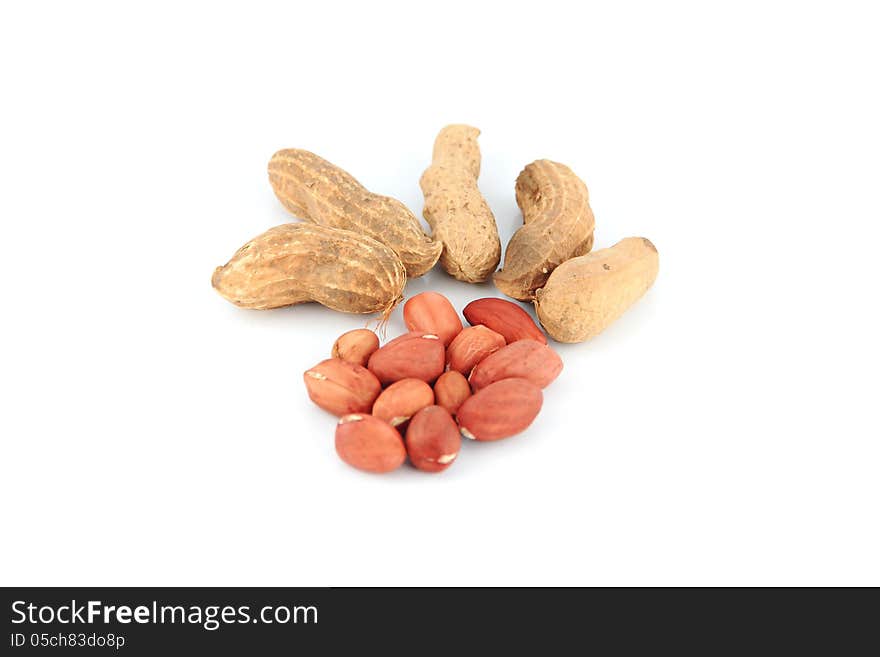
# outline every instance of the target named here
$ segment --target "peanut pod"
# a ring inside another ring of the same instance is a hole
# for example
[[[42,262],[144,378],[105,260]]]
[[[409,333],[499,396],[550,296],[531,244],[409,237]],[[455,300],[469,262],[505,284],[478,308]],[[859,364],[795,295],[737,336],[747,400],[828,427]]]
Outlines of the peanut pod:
[[[493,276],[497,288],[510,297],[520,300],[532,300],[536,289],[543,287],[552,270],[567,260],[590,252],[593,242],[594,217],[590,207],[587,187],[567,166],[547,160],[539,160],[525,167],[516,180],[516,199],[522,211],[524,224],[513,236],[508,244],[502,269]]]
[[[549,335],[558,341],[568,343],[585,341],[597,335],[618,318],[650,288],[657,276],[660,258],[655,247],[647,238],[631,237],[623,240],[611,247],[569,260],[555,270],[543,288],[537,291],[535,306],[539,319]]]
[[[430,270],[438,259],[443,246],[424,233],[419,221],[409,209],[396,199],[371,193],[347,172],[311,152],[299,149],[286,149],[273,154],[268,166],[269,178],[275,194],[284,206],[296,216],[320,225],[349,230],[372,238],[388,246],[398,254],[409,277],[418,277]]]
[[[421,177],[420,183],[425,199],[423,215],[432,229],[434,238],[444,245],[439,264],[454,278],[467,282],[483,282],[492,274],[500,260],[501,246],[495,218],[485,199],[480,192],[477,183],[480,170],[480,151],[477,142],[479,129],[466,125],[449,125],[441,130],[434,143],[432,163]]]
[[[314,301],[334,310],[355,313],[369,313],[380,312],[387,316],[401,299],[406,280],[406,272],[397,255],[389,248],[370,238],[348,231],[305,223],[290,223],[272,228],[244,244],[226,265],[216,268],[212,278],[212,285],[224,298],[239,306],[257,309],[268,309]]]

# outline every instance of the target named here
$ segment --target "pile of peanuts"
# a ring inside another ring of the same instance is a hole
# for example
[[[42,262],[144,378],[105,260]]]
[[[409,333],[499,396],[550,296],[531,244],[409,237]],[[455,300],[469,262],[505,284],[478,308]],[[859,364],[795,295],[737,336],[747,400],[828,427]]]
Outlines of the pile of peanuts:
[[[212,275],[211,284],[223,298],[242,308],[265,310],[314,302],[341,313],[380,314],[384,322],[403,299],[408,280],[425,275],[438,265],[453,278],[468,284],[491,281],[501,293],[520,302],[533,304],[541,329],[518,304],[498,298],[482,298],[468,304],[462,312],[471,326],[466,329],[449,300],[435,292],[420,293],[404,303],[404,319],[409,332],[381,346],[377,334],[365,328],[340,335],[329,358],[303,373],[309,396],[317,405],[339,417],[335,449],[346,463],[369,472],[389,472],[409,460],[418,470],[442,471],[457,459],[462,437],[480,441],[498,440],[525,430],[541,409],[544,389],[562,370],[562,360],[547,344],[546,334],[561,344],[592,340],[638,301],[655,282],[659,266],[658,250],[648,238],[629,237],[594,252],[595,221],[586,185],[567,165],[543,158],[524,166],[513,188],[523,218],[503,252],[496,219],[478,185],[481,163],[477,127],[454,123],[441,129],[434,142],[431,162],[418,181],[424,195],[423,217],[431,229],[427,233],[414,213],[397,199],[369,191],[348,172],[310,151],[295,147],[277,151],[268,162],[269,182],[281,205],[303,222],[279,224],[248,240]]]
[[[404,320],[409,332],[379,346],[379,337],[370,329],[357,329],[341,335],[333,345],[332,357],[305,371],[304,380],[310,399],[321,408],[339,417],[335,437],[336,452],[345,463],[367,472],[382,473],[398,469],[408,458],[413,466],[428,473],[445,470],[457,459],[462,438],[490,442],[520,433],[533,422],[543,403],[543,389],[557,377],[564,366],[558,354],[548,346],[545,335],[521,307],[500,298],[477,299],[462,310],[471,326],[465,328],[450,300],[437,292],[424,292],[409,299],[404,306]]]

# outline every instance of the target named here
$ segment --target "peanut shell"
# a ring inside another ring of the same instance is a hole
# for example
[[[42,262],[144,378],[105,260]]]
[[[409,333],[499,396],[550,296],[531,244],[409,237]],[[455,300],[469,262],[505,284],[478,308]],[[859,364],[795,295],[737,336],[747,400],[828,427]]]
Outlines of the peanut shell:
[[[409,277],[418,277],[430,270],[438,259],[443,245],[424,233],[416,216],[398,200],[369,192],[353,177],[345,171],[311,152],[300,149],[286,149],[273,154],[268,167],[270,182],[277,197],[292,214],[316,224],[353,231],[381,242],[396,252],[403,264]]]
[[[420,183],[425,199],[423,215],[432,229],[434,239],[442,243],[443,247],[439,264],[454,278],[467,282],[481,282],[487,280],[497,267],[501,252],[500,240],[494,216],[476,183],[480,172],[480,151],[476,140],[481,131],[468,125],[448,125],[441,130],[434,143],[432,163],[421,177]]]
[[[524,225],[518,229],[508,243],[502,268],[494,276],[495,286],[505,294],[519,300],[532,300],[536,289],[543,287],[553,270],[567,260],[589,252],[593,243],[594,217],[589,204],[589,194],[586,186],[567,166],[548,160],[539,160],[525,167],[516,180],[516,199],[522,211]]]
[[[543,288],[538,291],[534,302],[537,314],[543,326],[556,341],[567,343],[582,342],[598,335],[644,295],[656,279],[659,267],[659,256],[656,248],[647,238],[629,237],[611,247],[569,260],[555,270]]]
[[[348,231],[305,223],[291,223],[274,227],[244,244],[223,267],[217,267],[212,278],[212,285],[224,298],[239,306],[257,309],[268,309],[314,301],[334,310],[353,313],[382,313],[386,317],[401,299],[406,280],[406,273],[400,260],[392,250],[373,239]]]

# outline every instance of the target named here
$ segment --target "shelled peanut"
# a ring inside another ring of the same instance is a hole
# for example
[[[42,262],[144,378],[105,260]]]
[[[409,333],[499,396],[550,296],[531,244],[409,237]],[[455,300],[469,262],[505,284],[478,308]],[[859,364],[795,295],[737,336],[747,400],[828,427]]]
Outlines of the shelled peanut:
[[[449,370],[440,376],[434,385],[434,395],[436,404],[444,408],[452,415],[456,415],[459,408],[466,399],[471,396],[472,392],[470,385],[466,377],[461,373],[455,370]]]
[[[470,374],[474,367],[484,359],[506,345],[504,337],[483,325],[476,325],[462,330],[455,338],[447,349],[446,356],[447,369],[456,371],[466,376]]]
[[[398,431],[385,422],[368,414],[349,414],[342,417],[338,422],[335,435],[335,444],[336,450],[341,459],[354,467],[368,472],[379,473],[389,472],[402,465],[406,458],[406,450]]]
[[[345,333],[338,338],[334,344],[330,356],[365,367],[370,357],[379,347],[379,338],[374,332],[368,329],[356,329]]]
[[[481,299],[468,306],[469,321],[487,320],[494,328],[479,323],[465,329],[452,304],[441,294],[431,292],[413,296],[404,306],[404,319],[410,331],[379,346],[378,336],[365,328],[347,332],[338,338],[331,353],[336,357],[322,361],[303,376],[311,399],[322,408],[341,417],[336,429],[336,450],[344,462],[368,472],[386,472],[397,468],[407,457],[415,468],[430,472],[445,471],[458,457],[462,436],[476,441],[493,441],[521,433],[534,421],[543,403],[542,389],[551,383],[562,370],[562,360],[545,342],[534,338],[544,336],[523,310],[503,300]]]
[[[394,339],[373,353],[369,358],[367,367],[383,385],[407,378],[413,378],[432,383],[444,370],[445,358],[445,349],[441,340],[437,335],[421,332],[411,332]]]
[[[394,426],[402,425],[423,408],[433,404],[435,400],[435,393],[429,384],[419,379],[411,378],[405,378],[395,382],[383,390],[373,403],[372,414]]]
[[[463,330],[463,324],[452,304],[445,296],[435,292],[423,292],[409,299],[404,305],[403,314],[405,324],[410,331],[421,331],[436,335],[441,338],[444,346],[448,347],[451,342]]]
[[[475,326],[483,325],[501,335],[508,344],[523,339],[532,339],[546,344],[547,340],[544,334],[522,307],[512,302],[498,298],[482,298],[471,302],[464,308],[463,313],[469,323]]]
[[[405,434],[405,444],[407,453],[413,465],[418,469],[430,472],[438,472],[447,468],[458,455],[461,443],[459,429],[449,412],[440,406],[432,405],[423,408],[413,418]]]
[[[511,378],[497,381],[478,391],[464,402],[458,410],[457,419],[462,435],[472,440],[489,441],[505,438],[521,432],[531,424],[539,412],[543,402],[542,390],[533,383],[523,378]]]
[[[318,406],[336,415],[367,411],[371,409],[375,400],[381,392],[381,384],[372,372],[359,365],[338,359],[327,359],[306,371],[303,376],[309,397]]]

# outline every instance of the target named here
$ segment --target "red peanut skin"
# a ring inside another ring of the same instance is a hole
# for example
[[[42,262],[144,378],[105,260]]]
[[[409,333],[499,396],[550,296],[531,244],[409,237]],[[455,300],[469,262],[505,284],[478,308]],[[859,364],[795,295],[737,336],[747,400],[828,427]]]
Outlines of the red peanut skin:
[[[337,425],[335,436],[335,448],[341,459],[350,465],[361,470],[373,473],[383,473],[392,471],[402,465],[406,458],[406,450],[402,439],[398,431],[386,422],[367,414],[351,414],[342,417]]]
[[[424,337],[418,333],[411,333],[399,337],[391,341],[372,354],[368,362],[368,368],[383,385],[407,378],[415,378],[431,383],[443,372],[445,365],[445,349],[443,343],[436,336]]]
[[[356,329],[342,334],[333,345],[331,356],[366,367],[370,355],[379,348],[379,338],[374,332],[368,329]]]
[[[448,369],[458,371],[467,377],[475,366],[485,358],[505,346],[506,342],[503,336],[483,325],[476,325],[462,330],[447,348],[446,357]]]
[[[418,469],[429,472],[439,472],[449,467],[454,461],[460,451],[461,441],[458,427],[448,412],[440,406],[432,405],[422,409],[412,418],[406,433],[405,445],[411,462]]]
[[[463,402],[472,395],[470,385],[465,376],[459,372],[451,369],[440,376],[434,385],[434,393],[436,404],[446,409],[450,414],[454,416]]]
[[[456,335],[462,330],[463,325],[455,309],[449,300],[441,294],[428,291],[419,294],[409,299],[404,305],[403,313],[404,321],[410,331],[415,332],[421,331],[438,335],[443,342],[444,346],[448,346]]]
[[[321,408],[337,416],[360,412],[369,412],[376,398],[381,391],[381,385],[376,377],[365,367],[336,358],[332,358],[323,361],[305,372],[303,377],[310,399]]]
[[[533,340],[521,340],[508,345],[488,356],[475,366],[469,377],[470,386],[476,391],[502,379],[513,378],[524,378],[543,389],[557,378],[563,367],[563,362],[556,352],[549,346]]]
[[[393,426],[401,425],[423,408],[433,404],[435,399],[434,391],[427,383],[419,379],[407,378],[394,383],[380,393],[372,407],[372,415],[387,422]]]
[[[499,298],[482,298],[471,302],[464,308],[463,313],[470,324],[475,325],[482,324],[503,336],[508,344],[523,339],[531,339],[547,344],[547,338],[524,309],[515,303]]]
[[[540,388],[527,380],[519,378],[512,378],[498,381],[476,392],[463,403],[459,409],[457,419],[462,435],[480,441],[490,441],[502,439],[522,432],[532,423],[540,410],[543,400],[543,394]]]

